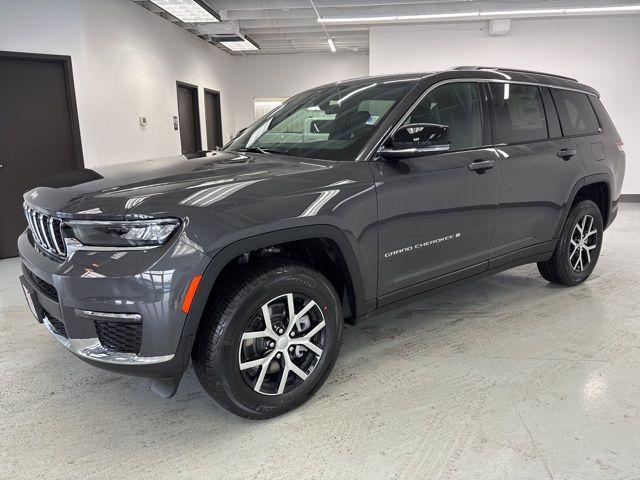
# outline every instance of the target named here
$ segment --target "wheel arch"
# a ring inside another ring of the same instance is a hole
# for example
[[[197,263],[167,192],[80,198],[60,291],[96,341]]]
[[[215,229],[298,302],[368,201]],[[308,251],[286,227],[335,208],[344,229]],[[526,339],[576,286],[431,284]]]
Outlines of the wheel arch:
[[[366,313],[375,307],[375,300],[366,301],[363,277],[357,258],[355,250],[344,233],[339,229],[331,225],[314,225],[273,231],[250,237],[230,244],[215,254],[203,274],[186,320],[182,337],[196,334],[207,304],[222,273],[234,260],[246,253],[278,245],[301,241],[326,239],[336,245],[343,260],[349,276],[348,282],[353,294],[352,299],[353,305],[350,305],[352,318]]]
[[[555,238],[559,236],[561,230],[572,207],[579,199],[583,198],[592,200],[600,207],[605,228],[610,224],[613,218],[611,214],[613,206],[612,193],[613,178],[609,174],[594,174],[582,178],[576,182],[566,202],[562,216],[556,228]],[[593,196],[597,189],[602,189],[601,198]]]

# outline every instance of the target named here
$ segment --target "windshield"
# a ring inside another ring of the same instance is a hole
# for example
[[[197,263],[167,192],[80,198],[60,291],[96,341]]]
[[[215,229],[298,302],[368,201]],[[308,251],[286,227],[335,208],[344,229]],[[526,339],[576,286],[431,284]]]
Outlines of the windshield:
[[[354,160],[364,145],[372,136],[384,118],[392,108],[410,89],[416,83],[412,81],[400,81],[381,83],[371,81],[366,83],[327,86],[307,91],[295,96],[247,129],[239,136],[226,146],[225,150],[253,151],[266,154],[273,153],[312,158],[332,160]]]

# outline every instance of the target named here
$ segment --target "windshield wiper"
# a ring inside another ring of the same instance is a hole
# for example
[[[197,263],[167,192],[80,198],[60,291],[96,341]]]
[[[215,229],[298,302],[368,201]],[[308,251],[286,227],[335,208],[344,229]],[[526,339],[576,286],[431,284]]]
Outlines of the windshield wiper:
[[[253,147],[239,148],[235,150],[242,152],[260,153],[265,154],[273,154],[288,155],[292,155],[288,151],[284,150],[251,146]]]

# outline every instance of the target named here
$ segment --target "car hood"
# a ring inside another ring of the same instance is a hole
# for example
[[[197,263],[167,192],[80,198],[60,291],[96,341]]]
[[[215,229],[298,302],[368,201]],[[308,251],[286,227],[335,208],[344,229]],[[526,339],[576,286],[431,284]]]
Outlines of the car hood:
[[[198,202],[197,194],[208,188],[225,185],[227,196],[245,186],[272,178],[329,168],[333,162],[319,160],[307,161],[302,158],[284,156],[273,154],[257,154],[216,151],[197,158],[181,156],[118,164],[104,167],[74,171],[50,177],[42,182],[40,186],[25,193],[23,199],[32,206],[65,218],[108,218],[119,219],[154,197],[181,199],[180,203],[188,205],[191,198],[193,202]]]

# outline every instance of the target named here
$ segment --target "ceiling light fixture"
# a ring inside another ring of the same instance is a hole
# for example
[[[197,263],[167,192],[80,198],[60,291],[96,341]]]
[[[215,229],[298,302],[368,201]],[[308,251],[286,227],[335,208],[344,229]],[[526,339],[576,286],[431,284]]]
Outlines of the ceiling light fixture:
[[[497,11],[492,11],[480,12],[480,16],[503,16],[536,15],[564,14],[565,9],[532,9],[528,10],[519,10]]]
[[[640,5],[624,5],[622,6],[588,7],[578,8],[544,9],[511,10],[495,11],[478,11],[462,12],[440,13],[417,15],[381,16],[359,17],[317,17],[317,23],[325,24],[391,23],[427,20],[442,20],[459,18],[462,19],[472,19],[480,17],[487,18],[493,17],[516,16],[535,17],[589,14],[595,15],[604,13],[619,14],[630,12],[640,12]]]
[[[320,25],[324,32],[327,37],[327,42],[329,46],[331,52],[334,53],[336,52],[336,47],[334,41],[331,37],[325,26],[322,24],[321,20],[322,18],[313,0],[309,0],[312,7],[313,8],[317,18],[317,20],[320,24]]]
[[[397,16],[382,16],[380,17],[334,17],[336,18],[321,17],[317,19],[318,23],[365,23],[388,22],[392,22],[397,20]]]
[[[568,8],[564,10],[566,14],[593,13],[612,13],[619,12],[640,11],[640,5],[626,5],[624,6],[593,7],[575,8]]]
[[[151,0],[153,3],[181,21],[187,23],[211,23],[220,21],[216,13],[205,3],[198,0]]]
[[[220,41],[219,43],[228,49],[234,51],[256,51],[260,49],[258,45],[246,36],[243,40],[238,40]]]
[[[476,17],[480,15],[480,11],[473,11],[471,12],[447,13],[438,14],[404,15],[396,17],[397,21],[427,20],[432,19],[458,18],[471,17]]]

